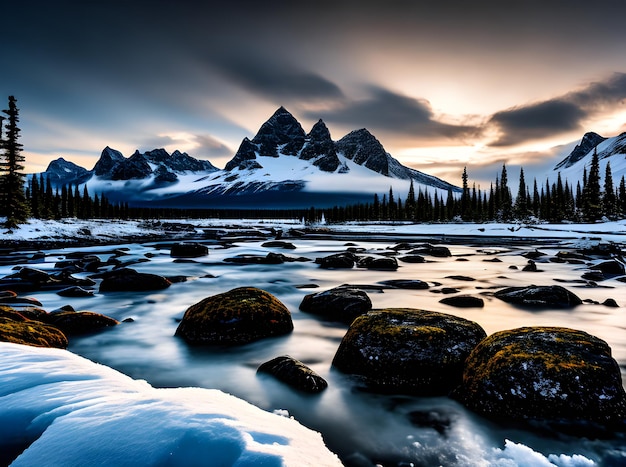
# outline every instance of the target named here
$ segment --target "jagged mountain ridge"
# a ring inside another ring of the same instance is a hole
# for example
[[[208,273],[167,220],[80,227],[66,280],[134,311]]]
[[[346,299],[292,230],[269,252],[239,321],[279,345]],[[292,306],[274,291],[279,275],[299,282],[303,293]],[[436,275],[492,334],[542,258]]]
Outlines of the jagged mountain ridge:
[[[324,121],[318,120],[307,135],[298,120],[281,106],[261,127],[252,139],[244,138],[237,152],[221,171],[207,161],[199,160],[178,151],[169,154],[163,148],[143,153],[136,152],[128,158],[110,147],[106,147],[92,170],[85,175],[90,192],[103,192],[112,199],[132,200],[134,204],[168,205],[202,207],[236,206],[242,207],[300,207],[341,205],[358,201],[371,201],[374,193],[382,195],[392,187],[399,196],[406,196],[411,179],[416,183],[416,190],[423,189],[459,192],[459,188],[435,177],[404,166],[387,152],[379,141],[366,129],[356,130],[334,142]],[[59,178],[58,184],[67,183]]]
[[[559,162],[553,169],[554,174],[560,173],[562,178],[568,180],[574,184],[579,181],[582,183],[583,175],[584,171],[589,169],[594,152],[597,152],[600,163],[600,174],[604,179],[607,163],[610,163],[613,181],[617,185],[622,177],[626,175],[626,132],[614,137],[604,137],[592,132],[588,132],[583,137],[580,142],[572,151],[572,152]]]

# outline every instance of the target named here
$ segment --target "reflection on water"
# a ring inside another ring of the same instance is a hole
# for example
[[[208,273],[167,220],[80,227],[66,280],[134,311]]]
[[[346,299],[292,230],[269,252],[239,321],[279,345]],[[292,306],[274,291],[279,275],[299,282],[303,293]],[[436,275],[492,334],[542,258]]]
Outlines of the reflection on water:
[[[64,298],[49,292],[32,293],[49,311],[70,303],[75,309],[96,311],[121,320],[132,317],[132,321],[97,335],[71,339],[70,350],[160,387],[191,386],[222,389],[268,410],[285,409],[303,424],[321,432],[330,448],[341,455],[348,465],[368,465],[373,460],[389,466],[411,461],[414,465],[492,465],[494,449],[503,448],[505,439],[525,444],[544,454],[582,454],[598,462],[610,452],[625,452],[624,439],[592,440],[560,436],[549,437],[510,426],[500,426],[474,415],[449,398],[422,398],[397,395],[376,395],[365,390],[354,377],[333,370],[330,363],[348,326],[323,321],[297,309],[305,294],[345,284],[374,284],[385,279],[421,279],[431,284],[430,290],[403,290],[367,291],[375,307],[414,307],[450,313],[478,322],[488,333],[523,326],[565,326],[583,330],[607,341],[624,374],[626,370],[626,323],[623,309],[585,303],[572,310],[533,311],[517,308],[486,295],[483,309],[457,309],[438,303],[443,295],[432,292],[445,286],[458,288],[464,293],[483,294],[496,287],[520,285],[553,285],[556,279],[578,279],[586,267],[554,263],[537,263],[542,272],[521,272],[527,260],[519,255],[521,248],[451,246],[453,258],[431,258],[424,264],[402,263],[398,271],[344,270],[324,270],[312,262],[296,262],[277,265],[236,265],[222,260],[241,254],[267,254],[268,250],[311,259],[346,250],[343,241],[295,240],[296,250],[266,249],[258,242],[241,242],[226,248],[217,243],[210,245],[210,255],[191,262],[178,262],[169,257],[169,250],[159,244],[125,245],[128,254],[120,258],[124,262],[145,261],[130,265],[138,271],[170,276],[187,275],[188,281],[175,284],[165,291],[141,293],[97,293],[94,298]],[[206,297],[242,286],[257,286],[275,295],[291,310],[295,327],[291,335],[268,339],[238,347],[192,348],[173,335],[186,308]],[[258,364],[285,353],[304,362],[329,382],[329,389],[318,395],[299,394],[267,375],[256,375]],[[602,302],[609,297],[626,307],[626,286],[614,280],[607,280],[598,288],[567,286],[582,298]],[[51,251],[44,262],[32,266],[48,270],[70,250]],[[356,245],[370,253],[380,253],[392,244],[361,241]],[[114,248],[88,248],[106,262]],[[452,275],[472,276],[475,282],[446,278]],[[10,274],[10,266],[0,268],[0,275]],[[541,251],[554,255],[558,250],[547,248]],[[485,262],[497,256],[502,262]]]

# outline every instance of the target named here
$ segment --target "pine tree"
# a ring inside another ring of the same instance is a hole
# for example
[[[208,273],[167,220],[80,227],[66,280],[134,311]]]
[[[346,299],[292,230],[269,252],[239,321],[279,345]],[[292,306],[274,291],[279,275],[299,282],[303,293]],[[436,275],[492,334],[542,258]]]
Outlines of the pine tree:
[[[617,216],[617,201],[615,193],[615,189],[612,176],[610,161],[607,161],[605,172],[604,185],[604,192],[602,198],[603,213],[607,217],[614,220]]]
[[[519,188],[514,207],[514,214],[517,219],[522,220],[528,217],[529,213],[529,205],[527,195],[527,190],[525,181],[523,168],[520,168]]]
[[[623,175],[621,179],[618,192],[619,196],[619,201],[620,215],[625,217],[626,213],[626,181],[624,175]]]
[[[25,159],[21,153],[23,145],[18,142],[21,130],[17,125],[19,121],[19,113],[14,96],[9,96],[7,109],[2,111],[7,115],[5,127],[6,131],[6,138],[0,129],[0,150],[2,150],[0,161],[0,214],[6,216],[5,227],[11,229],[26,221],[29,214],[24,188],[25,177],[23,164]],[[0,122],[1,129],[4,118]]]
[[[471,220],[471,213],[470,194],[468,182],[468,176],[466,167],[464,167],[462,175],[462,184],[461,207],[461,218],[465,221]]]
[[[503,220],[510,220],[512,216],[512,198],[510,190],[508,186],[508,178],[507,173],[506,166],[507,165],[503,164],[500,181],[501,215]]]
[[[600,176],[599,159],[596,148],[593,156],[586,183],[583,189],[583,216],[586,221],[594,221],[600,219],[602,215],[602,201],[600,187]]]

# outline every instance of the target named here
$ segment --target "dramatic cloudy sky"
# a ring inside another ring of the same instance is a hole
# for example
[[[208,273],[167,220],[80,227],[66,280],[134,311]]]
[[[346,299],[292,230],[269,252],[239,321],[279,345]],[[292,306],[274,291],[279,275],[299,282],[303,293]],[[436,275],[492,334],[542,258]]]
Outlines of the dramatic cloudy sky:
[[[129,156],[135,149],[178,148],[223,168],[245,136],[252,137],[264,121],[282,104],[308,129],[322,117],[336,140],[355,128],[367,127],[401,162],[458,184],[464,164],[473,179],[492,179],[501,164],[545,167],[590,129],[609,137],[626,131],[626,27],[626,3],[621,0],[427,1],[198,1],[176,0],[5,1],[0,9],[2,20],[0,93],[17,96],[28,172],[39,171],[60,155],[90,169],[107,144]]]

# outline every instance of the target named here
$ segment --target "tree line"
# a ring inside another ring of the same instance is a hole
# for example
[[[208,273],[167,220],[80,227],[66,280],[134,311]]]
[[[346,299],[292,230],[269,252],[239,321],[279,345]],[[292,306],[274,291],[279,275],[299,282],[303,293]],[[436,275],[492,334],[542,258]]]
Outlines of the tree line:
[[[90,194],[86,185],[70,184],[54,188],[49,178],[32,176],[27,182],[23,164],[25,160],[20,142],[19,113],[14,96],[8,98],[8,108],[0,118],[0,216],[6,217],[5,228],[13,229],[30,217],[46,219],[81,218],[123,219],[224,218],[301,218],[308,222],[382,221],[441,222],[463,221],[468,222],[508,222],[512,221],[531,222],[593,222],[604,218],[615,219],[626,216],[626,182],[623,175],[618,186],[614,185],[610,163],[607,162],[602,181],[598,154],[595,150],[588,171],[585,167],[582,181],[576,181],[575,187],[558,173],[556,181],[551,182],[547,179],[539,185],[535,178],[531,187],[526,183],[523,167],[520,170],[517,196],[513,197],[509,186],[506,164],[487,191],[473,184],[470,189],[467,167],[461,175],[462,188],[460,195],[448,190],[445,196],[439,191],[421,188],[416,192],[412,179],[405,199],[395,195],[392,188],[382,195],[374,194],[373,201],[329,208],[289,209],[190,209],[130,206],[128,202],[112,202],[103,194]]]
[[[470,188],[467,168],[464,168],[461,178],[462,190],[459,196],[448,190],[446,197],[436,191],[432,193],[427,189],[419,189],[416,195],[412,180],[405,201],[395,196],[392,188],[381,197],[377,193],[371,203],[359,203],[348,206],[336,206],[324,212],[325,220],[332,222],[359,221],[389,221],[444,222],[460,221],[471,222],[509,222],[513,221],[528,222],[594,222],[604,218],[612,220],[626,216],[626,182],[623,175],[618,186],[614,185],[610,162],[607,162],[603,181],[600,174],[599,154],[595,150],[588,170],[584,169],[582,182],[577,180],[575,187],[558,172],[556,181],[546,180],[539,185],[535,178],[531,187],[526,182],[523,167],[520,171],[517,196],[513,197],[509,186],[507,169],[505,164],[488,190],[483,190],[474,183]]]

